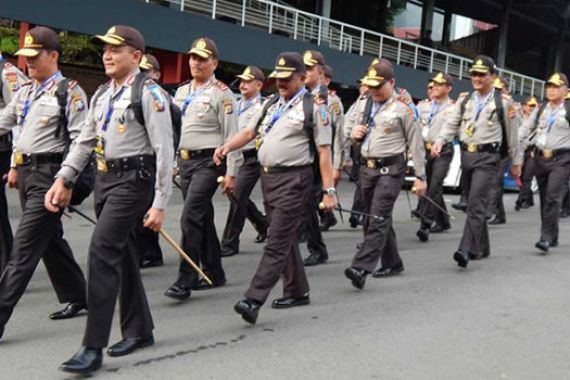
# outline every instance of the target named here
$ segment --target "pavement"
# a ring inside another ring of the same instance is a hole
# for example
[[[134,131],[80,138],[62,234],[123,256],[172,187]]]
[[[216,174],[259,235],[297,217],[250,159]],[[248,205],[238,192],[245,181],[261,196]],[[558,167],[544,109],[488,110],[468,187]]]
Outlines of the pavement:
[[[255,230],[247,223],[242,236],[241,253],[223,260],[229,283],[222,288],[194,293],[188,302],[177,302],[164,296],[164,291],[176,279],[178,256],[162,240],[165,262],[163,267],[143,270],[143,281],[148,294],[155,324],[155,345],[121,358],[104,357],[104,367],[92,377],[104,379],[379,379],[473,379],[522,380],[570,379],[570,322],[569,317],[570,219],[560,220],[560,246],[544,257],[534,248],[540,225],[538,206],[518,212],[514,211],[515,193],[506,194],[507,224],[490,227],[492,253],[489,259],[470,263],[467,270],[459,269],[451,257],[459,242],[465,218],[463,214],[448,207],[457,218],[450,231],[432,235],[427,243],[420,243],[415,235],[419,222],[411,219],[406,194],[402,192],[395,207],[394,224],[406,270],[399,276],[387,279],[368,278],[364,291],[357,291],[343,275],[362,236],[361,231],[350,228],[347,219],[324,234],[331,258],[325,265],[307,268],[311,289],[311,305],[287,310],[274,310],[267,305],[261,309],[257,325],[249,326],[233,310],[233,305],[243,296],[260,259],[263,245],[254,244]],[[84,315],[66,321],[50,321],[47,315],[60,308],[43,265],[39,265],[0,342],[0,379],[74,379],[57,368],[79,348],[86,319]],[[92,226],[74,214],[72,219],[64,218],[65,234],[82,268],[86,268],[87,252]],[[182,206],[181,194],[176,189],[167,210],[165,227],[177,240],[180,235],[178,221]],[[222,232],[229,205],[228,200],[218,192],[215,197],[217,233]],[[338,188],[343,207],[351,206],[354,185],[346,180]],[[16,191],[9,192],[10,212],[15,227],[21,214]],[[111,344],[121,338],[116,315],[111,336]],[[277,284],[269,299],[281,297],[281,284]],[[257,187],[252,198],[258,205],[262,205],[260,191]],[[92,216],[90,200],[79,208]],[[458,195],[445,194],[447,204],[457,201]],[[302,245],[302,254],[307,255],[306,245]],[[417,199],[411,195],[414,208]]]

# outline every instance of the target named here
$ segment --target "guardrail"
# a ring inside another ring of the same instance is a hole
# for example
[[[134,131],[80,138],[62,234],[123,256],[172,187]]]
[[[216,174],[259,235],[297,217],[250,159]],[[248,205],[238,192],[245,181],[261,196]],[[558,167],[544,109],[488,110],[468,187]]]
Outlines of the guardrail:
[[[469,68],[473,61],[467,58],[414,43],[303,11],[280,3],[263,0],[143,0],[148,3],[153,2],[168,3],[170,7],[177,8],[181,11],[203,14],[212,18],[236,23],[244,27],[256,27],[265,30],[269,33],[282,35],[297,40],[309,42],[348,53],[386,58],[397,64],[425,70],[429,72],[444,71],[460,79],[469,78]],[[504,69],[498,69],[500,75],[509,80],[513,94],[542,97],[544,93],[545,81]]]

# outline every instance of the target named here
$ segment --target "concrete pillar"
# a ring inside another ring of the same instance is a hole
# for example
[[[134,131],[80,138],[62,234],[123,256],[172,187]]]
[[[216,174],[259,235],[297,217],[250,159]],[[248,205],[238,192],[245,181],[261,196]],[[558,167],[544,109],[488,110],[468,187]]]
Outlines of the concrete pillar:
[[[422,9],[421,22],[420,37],[426,37],[428,30],[432,30],[434,11],[434,6],[435,0],[424,0]]]
[[[508,33],[509,23],[509,19],[512,0],[507,0],[504,6],[501,16],[501,23],[499,27],[499,36],[497,50],[497,65],[501,67],[505,66],[507,50]]]
[[[453,3],[451,3],[449,7],[450,8],[445,9],[443,24],[442,39],[442,46],[446,48],[449,46],[451,32],[451,28],[453,12],[452,9]]]
[[[565,52],[565,31],[568,27],[569,21],[568,19],[564,19],[560,28],[557,40],[554,62],[553,72],[557,72],[561,71],[563,61]]]

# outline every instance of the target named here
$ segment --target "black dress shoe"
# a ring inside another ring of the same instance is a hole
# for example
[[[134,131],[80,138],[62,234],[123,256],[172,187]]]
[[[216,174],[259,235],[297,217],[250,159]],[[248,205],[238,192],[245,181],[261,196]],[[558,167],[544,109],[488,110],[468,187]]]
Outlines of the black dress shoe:
[[[488,220],[487,224],[492,225],[496,225],[505,224],[506,222],[506,220],[507,219],[498,217],[496,214],[493,214],[489,220]]]
[[[138,349],[150,346],[154,344],[154,340],[153,335],[147,337],[125,338],[113,345],[107,349],[107,355],[114,357],[124,356],[130,354]]]
[[[333,214],[332,216],[326,216],[323,221],[321,225],[319,227],[320,231],[324,232],[328,231],[331,227],[335,226],[338,222],[336,218]]]
[[[390,268],[381,268],[374,272],[373,275],[374,278],[383,278],[388,277],[395,276],[399,274],[404,271],[404,267],[402,263],[400,263],[400,264]]]
[[[240,314],[245,321],[251,324],[255,324],[258,316],[259,310],[262,304],[259,302],[247,298],[240,301],[234,306],[234,310],[239,314]]]
[[[554,241],[550,241],[549,246],[553,248],[558,246],[559,245],[558,240],[552,240]]]
[[[544,254],[548,253],[550,246],[550,242],[545,240],[539,240],[535,245],[535,247],[542,251],[543,251]]]
[[[259,232],[257,236],[254,240],[255,243],[262,243],[266,241],[267,239],[267,228],[265,231],[261,232]]]
[[[412,217],[414,217],[418,219],[423,220],[423,216],[416,210],[412,210],[411,213]]]
[[[433,223],[430,227],[429,229],[430,233],[440,233],[446,230],[450,229],[450,227],[449,225],[445,226],[445,227],[435,223]]]
[[[181,301],[185,300],[189,298],[191,294],[191,290],[190,287],[185,286],[181,285],[175,283],[166,290],[165,295],[171,298]]]
[[[142,270],[143,269],[154,267],[158,267],[163,265],[163,259],[144,259],[140,266]]]
[[[310,303],[310,299],[308,294],[300,297],[286,297],[277,299],[273,301],[271,307],[275,309],[282,309],[311,304]]]
[[[221,257],[229,257],[235,255],[239,253],[239,251],[232,248],[227,247],[223,247],[221,251]]]
[[[63,309],[50,315],[49,318],[53,320],[69,319],[75,316],[82,310],[87,309],[87,306],[83,303],[71,302]]]
[[[463,203],[453,203],[455,204],[451,204],[451,207],[459,211],[466,212],[467,208],[467,204]]]
[[[72,358],[65,362],[60,366],[60,370],[67,372],[81,374],[88,374],[96,371],[101,368],[102,364],[102,348],[88,348],[82,346]]]
[[[305,266],[314,266],[325,263],[328,259],[328,254],[324,253],[311,253],[303,262],[304,267]]]
[[[458,266],[462,268],[466,268],[468,264],[469,260],[469,254],[460,251],[456,251],[453,256],[454,260],[456,261]]]
[[[204,290],[208,290],[214,288],[224,286],[227,282],[227,280],[224,276],[224,278],[217,280],[213,280],[211,285],[204,279],[200,279],[197,284],[191,287],[192,290],[198,290],[196,291]]]
[[[368,273],[364,270],[354,267],[350,267],[346,269],[344,273],[346,277],[352,281],[352,285],[358,289],[362,290],[364,287],[366,281],[366,277]]]
[[[358,226],[363,224],[363,221],[361,217],[359,216],[351,216],[349,219],[349,221],[351,228],[357,228]]]
[[[421,228],[417,231],[416,235],[422,243],[423,242],[427,242],[429,239],[429,233],[430,233],[429,229]]]

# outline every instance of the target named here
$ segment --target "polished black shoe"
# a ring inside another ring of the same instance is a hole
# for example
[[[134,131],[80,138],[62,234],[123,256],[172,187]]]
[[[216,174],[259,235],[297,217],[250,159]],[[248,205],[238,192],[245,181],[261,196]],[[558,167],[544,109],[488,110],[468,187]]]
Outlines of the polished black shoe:
[[[366,277],[368,273],[364,270],[354,267],[350,267],[346,269],[345,269],[344,273],[346,277],[352,281],[352,285],[358,289],[362,290],[364,287],[366,281]]]
[[[311,253],[303,262],[304,267],[305,266],[314,266],[325,263],[329,259],[328,254],[324,253],[325,254],[319,253]]]
[[[535,247],[542,251],[543,251],[544,254],[548,253],[550,246],[551,246],[549,241],[543,240],[539,240],[535,245]]]
[[[552,248],[557,247],[559,245],[558,240],[552,240],[554,241],[550,241],[549,246]]]
[[[175,283],[166,290],[165,295],[168,297],[181,301],[185,300],[189,298],[191,294],[191,290],[190,287],[188,287],[181,285]]]
[[[96,371],[101,368],[102,364],[102,348],[88,348],[82,346],[72,358],[65,362],[60,366],[60,370],[67,372],[81,374],[88,374]]]
[[[487,222],[488,225],[496,225],[505,224],[506,222],[506,220],[507,219],[498,217],[496,214],[493,214],[489,220]]]
[[[221,251],[221,257],[228,257],[233,256],[239,253],[239,251],[232,248],[227,247],[223,247]]]
[[[259,232],[257,236],[254,240],[255,243],[259,244],[265,242],[267,239],[267,228],[265,231],[261,232]]]
[[[300,297],[286,297],[277,299],[273,301],[271,307],[275,309],[282,309],[311,304],[310,303],[309,293],[305,295]]]
[[[111,346],[107,350],[107,355],[114,357],[124,356],[130,354],[135,351],[142,348],[150,346],[154,344],[154,340],[153,335],[147,337],[125,338]]]
[[[213,288],[220,287],[224,286],[227,282],[227,280],[224,276],[223,278],[216,280],[212,280],[212,285],[211,285],[204,279],[200,279],[197,284],[196,284],[190,288],[193,290],[198,290],[196,291],[204,290],[208,290]]]
[[[422,243],[423,242],[427,242],[429,239],[429,235],[430,231],[427,229],[421,228],[417,231],[416,235]]]
[[[83,303],[79,303],[71,302],[63,309],[50,315],[49,318],[53,320],[57,320],[73,318],[75,316],[81,311],[87,309],[87,306]]]
[[[141,269],[151,268],[154,267],[158,267],[163,266],[163,259],[145,259],[141,264]]]
[[[423,216],[416,210],[412,210],[411,212],[411,216],[420,220],[423,220]]]
[[[451,204],[451,207],[459,211],[466,212],[467,208],[467,204],[463,203],[453,203],[455,204]]]
[[[430,226],[429,231],[431,233],[442,233],[442,232],[450,229],[451,228],[450,225],[443,226],[436,223],[434,223]]]
[[[388,277],[395,276],[403,272],[404,271],[404,267],[402,263],[400,263],[400,264],[390,268],[381,268],[375,271],[372,275],[375,278],[383,278]]]
[[[363,218],[362,218],[359,216],[351,216],[349,219],[350,227],[353,228],[357,228],[357,227],[362,225],[363,223]]]
[[[251,324],[255,324],[258,316],[259,310],[262,304],[256,301],[246,298],[235,304],[234,309],[238,314],[240,314],[245,321]]]
[[[319,227],[320,231],[325,232],[329,230],[333,227],[338,223],[337,219],[336,219],[333,214],[332,216],[325,216],[327,217],[323,218],[323,221]]]
[[[453,256],[453,258],[457,263],[458,266],[462,268],[466,268],[468,264],[469,260],[469,254],[460,251],[456,251]]]

